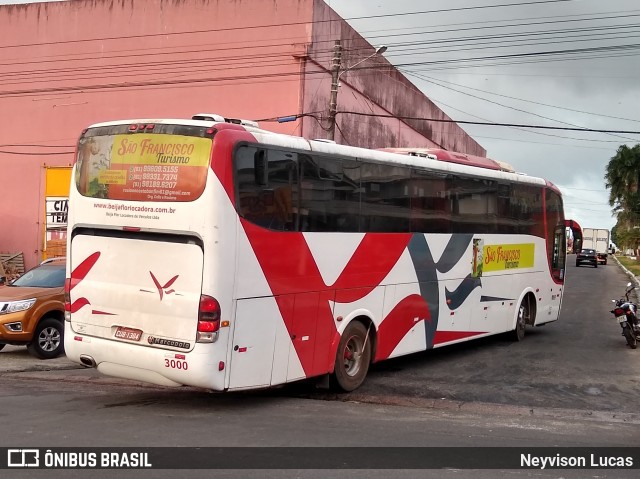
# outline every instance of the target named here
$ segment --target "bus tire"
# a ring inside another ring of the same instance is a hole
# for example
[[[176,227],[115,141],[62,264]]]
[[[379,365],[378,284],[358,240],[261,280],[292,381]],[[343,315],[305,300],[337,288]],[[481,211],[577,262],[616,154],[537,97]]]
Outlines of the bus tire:
[[[5,346],[5,344],[0,344],[0,352]]]
[[[513,339],[516,341],[523,341],[525,334],[526,322],[529,315],[529,308],[528,304],[527,297],[524,297],[519,307],[517,316],[516,321],[515,328],[513,331]]]
[[[363,383],[367,374],[371,360],[372,350],[372,338],[367,329],[360,321],[352,321],[345,329],[340,340],[336,356],[334,372],[331,379],[333,389],[348,392],[355,390]]]

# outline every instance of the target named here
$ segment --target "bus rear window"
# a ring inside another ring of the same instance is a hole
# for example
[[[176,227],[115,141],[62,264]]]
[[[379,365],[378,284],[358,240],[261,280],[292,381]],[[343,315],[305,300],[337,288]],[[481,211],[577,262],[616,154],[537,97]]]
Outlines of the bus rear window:
[[[212,139],[193,136],[150,133],[120,134],[82,137],[79,143],[75,174],[77,190],[83,195],[90,197],[134,201],[184,202],[196,200],[204,190],[212,146]]]

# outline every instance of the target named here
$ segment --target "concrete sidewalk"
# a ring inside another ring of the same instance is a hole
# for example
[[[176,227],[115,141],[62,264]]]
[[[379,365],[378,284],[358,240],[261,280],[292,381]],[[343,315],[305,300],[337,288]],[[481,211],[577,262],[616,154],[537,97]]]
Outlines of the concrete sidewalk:
[[[30,355],[27,350],[26,346],[15,346],[7,345],[0,352],[0,374],[9,373],[39,371],[67,370],[72,369],[85,369],[80,365],[72,362],[63,355],[55,359],[41,360]]]
[[[42,360],[31,356],[25,346],[13,346],[7,345],[0,353],[0,377],[36,381],[66,381],[78,383],[94,383],[102,385],[114,385],[128,387],[150,389],[162,389],[161,386],[105,376],[93,368],[87,368],[71,361],[64,355],[54,359]]]

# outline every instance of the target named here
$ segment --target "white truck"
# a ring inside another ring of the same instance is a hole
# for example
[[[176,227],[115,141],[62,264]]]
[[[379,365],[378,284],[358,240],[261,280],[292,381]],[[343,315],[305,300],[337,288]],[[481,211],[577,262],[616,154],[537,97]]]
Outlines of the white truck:
[[[609,242],[610,234],[609,230],[604,229],[584,228],[583,227],[582,234],[583,232],[582,249],[595,249],[598,263],[606,265],[609,251],[610,240]]]

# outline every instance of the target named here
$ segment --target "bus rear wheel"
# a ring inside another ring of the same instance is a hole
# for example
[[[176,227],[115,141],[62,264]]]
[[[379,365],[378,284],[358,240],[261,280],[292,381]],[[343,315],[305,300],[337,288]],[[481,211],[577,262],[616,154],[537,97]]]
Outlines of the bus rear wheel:
[[[352,391],[359,387],[364,381],[368,371],[372,355],[371,338],[366,327],[360,321],[352,321],[346,328],[341,337],[336,356],[334,372],[331,379],[333,388],[339,390],[346,392]]]
[[[527,298],[525,297],[519,307],[517,316],[515,328],[513,332],[513,339],[516,341],[522,341],[524,338],[526,325],[529,314],[528,306],[527,302]]]

